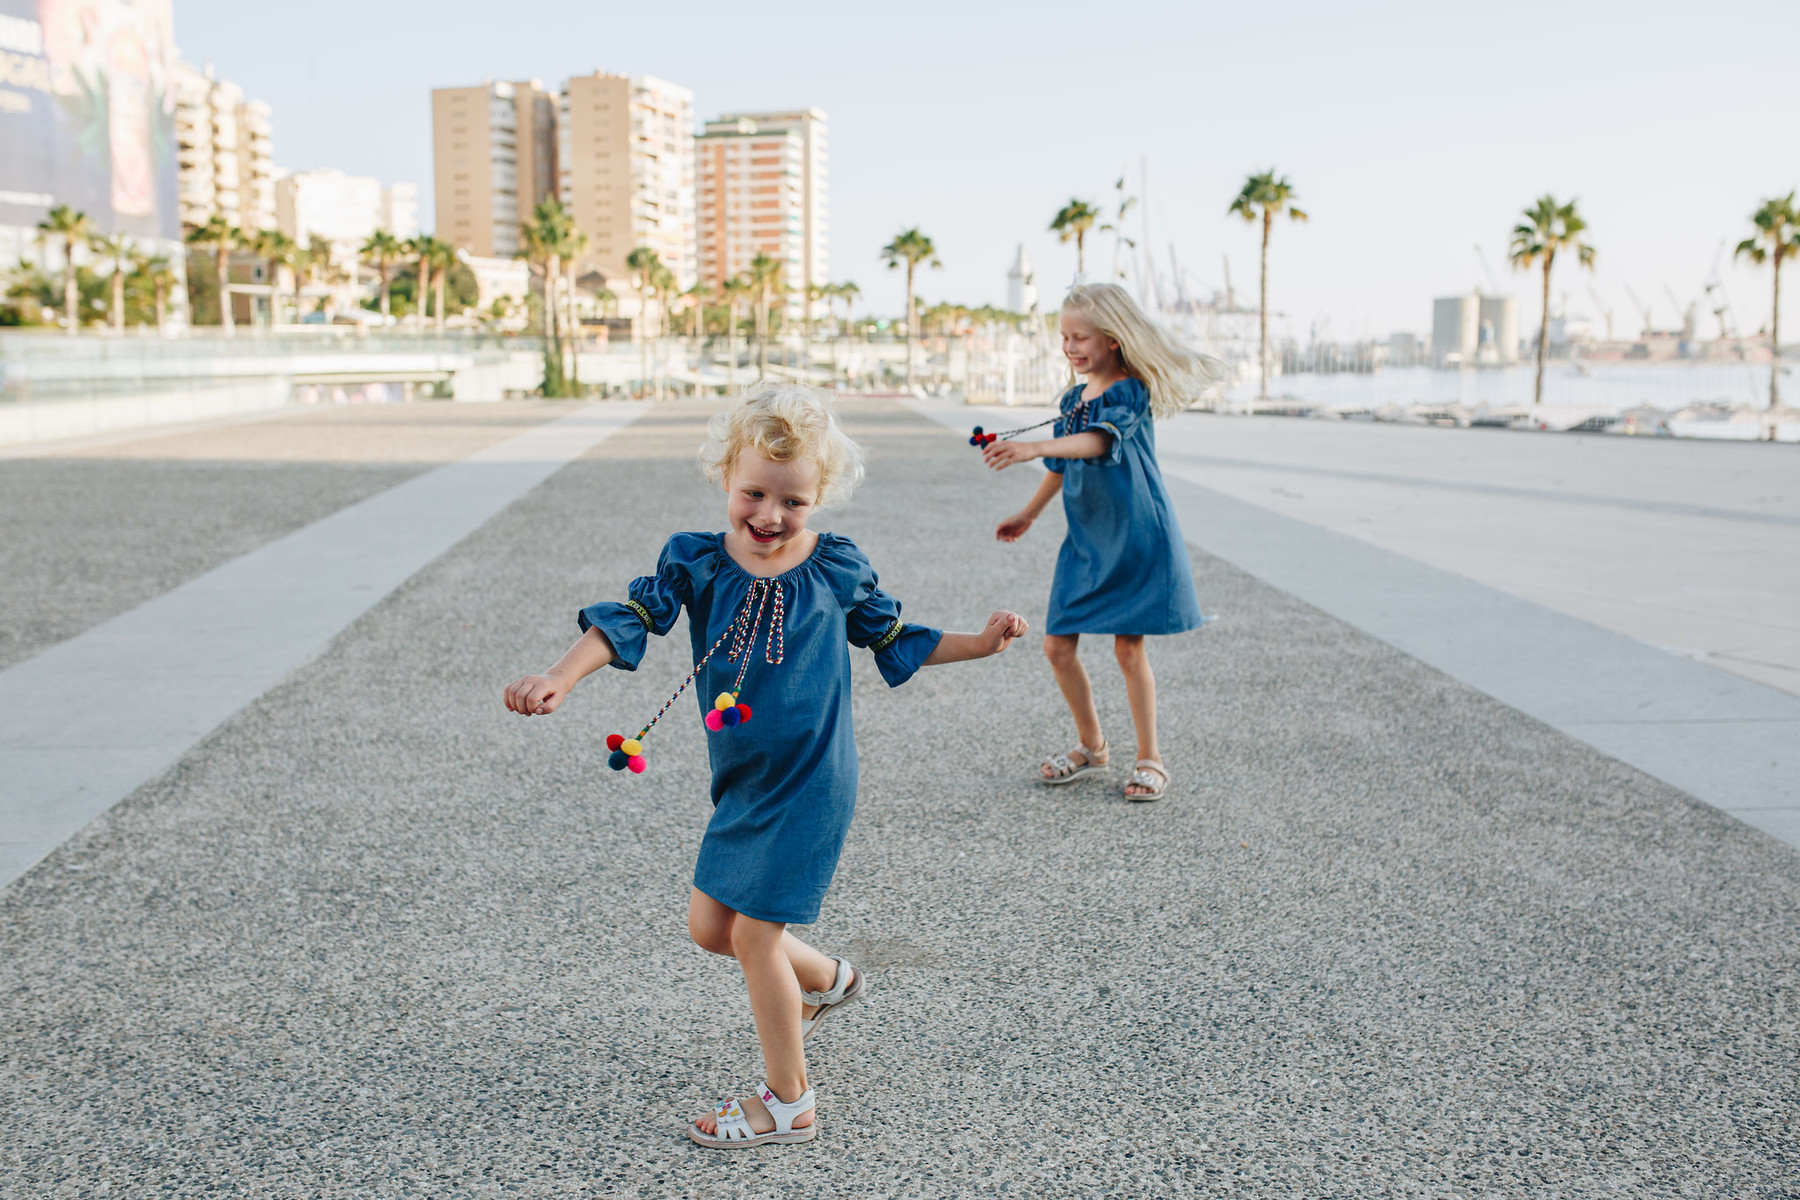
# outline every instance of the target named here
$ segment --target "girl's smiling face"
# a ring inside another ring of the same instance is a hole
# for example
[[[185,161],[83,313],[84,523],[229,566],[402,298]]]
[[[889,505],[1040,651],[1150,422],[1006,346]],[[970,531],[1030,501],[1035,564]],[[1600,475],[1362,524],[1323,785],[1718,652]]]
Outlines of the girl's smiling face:
[[[1118,342],[1104,334],[1084,315],[1072,309],[1064,308],[1060,314],[1060,327],[1062,350],[1076,374],[1105,377],[1120,374],[1122,370]]]
[[[810,457],[776,463],[747,448],[738,458],[726,482],[731,530],[741,536],[740,546],[759,559],[775,559],[805,534],[807,521],[816,504],[820,489],[820,464]]]

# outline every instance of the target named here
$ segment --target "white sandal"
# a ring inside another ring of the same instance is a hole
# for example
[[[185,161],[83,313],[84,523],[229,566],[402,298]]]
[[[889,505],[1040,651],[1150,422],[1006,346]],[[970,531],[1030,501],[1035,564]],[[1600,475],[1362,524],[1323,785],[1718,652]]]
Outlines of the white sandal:
[[[1152,802],[1164,798],[1168,787],[1172,782],[1172,776],[1163,764],[1156,760],[1140,759],[1135,762],[1134,770],[1124,786],[1128,789],[1133,785],[1151,790],[1138,794],[1133,794],[1127,789],[1124,794],[1126,799],[1133,802]],[[1160,777],[1160,781],[1151,775],[1152,770]]]
[[[813,1110],[815,1106],[814,1091],[810,1088],[793,1104],[781,1102],[765,1081],[760,1092],[760,1098],[775,1121],[775,1129],[760,1134],[753,1130],[739,1100],[732,1098],[720,1104],[714,1112],[717,1123],[716,1134],[708,1135],[692,1122],[686,1132],[692,1141],[704,1147],[726,1149],[748,1148],[771,1143],[786,1144],[808,1142],[816,1136],[817,1122],[796,1130],[792,1123],[797,1117]]]
[[[1085,761],[1080,764],[1074,763],[1068,754],[1060,754],[1045,759],[1041,762],[1037,778],[1040,783],[1049,786],[1059,786],[1072,782],[1086,774],[1099,770],[1106,765],[1109,747],[1103,742],[1099,750],[1092,750],[1080,742],[1070,754],[1082,754]],[[1044,767],[1050,767],[1055,774],[1046,776],[1041,772]]]
[[[838,965],[832,989],[822,992],[801,991],[803,1005],[817,1007],[814,1017],[802,1019],[803,1042],[812,1035],[828,1014],[858,998],[864,990],[865,975],[840,956],[830,956]]]

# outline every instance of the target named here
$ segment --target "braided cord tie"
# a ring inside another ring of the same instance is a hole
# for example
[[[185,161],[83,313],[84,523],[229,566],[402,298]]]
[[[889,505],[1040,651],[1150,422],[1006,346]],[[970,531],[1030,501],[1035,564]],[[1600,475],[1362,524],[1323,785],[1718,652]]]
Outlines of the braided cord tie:
[[[729,641],[728,660],[743,658],[732,690],[734,695],[739,694],[750,661],[753,656],[764,610],[773,595],[772,617],[765,645],[765,658],[771,665],[779,665],[784,659],[784,622],[785,608],[783,590],[776,580],[755,578],[742,605],[726,629],[671,696],[636,736],[641,741],[669,710],[697,677],[708,661]]]
[[[754,646],[756,624],[760,622],[762,602],[766,600],[769,580],[756,580],[740,609],[726,629],[707,652],[696,664],[688,676],[636,736],[640,742],[669,710],[696,678],[709,660],[730,640],[734,640],[733,648],[727,658],[737,658],[738,648],[748,636],[750,647]],[[778,615],[781,609],[780,591],[776,587],[776,608]]]
[[[1000,440],[1008,440],[1019,434],[1052,425],[1061,420],[1073,422],[1084,413],[1091,403],[1089,399],[1083,399],[1066,414],[1061,413],[1049,419],[1027,426],[995,433],[991,436]],[[1071,428],[1071,433],[1080,431]]]

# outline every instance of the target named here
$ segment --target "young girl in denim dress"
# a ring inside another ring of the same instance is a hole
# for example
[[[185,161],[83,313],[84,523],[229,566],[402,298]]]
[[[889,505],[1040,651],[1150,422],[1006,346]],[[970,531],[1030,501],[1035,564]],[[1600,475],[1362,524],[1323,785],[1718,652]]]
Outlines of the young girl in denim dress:
[[[728,496],[727,533],[677,533],[667,540],[655,573],[632,581],[625,601],[595,603],[579,612],[580,638],[545,674],[524,677],[505,689],[508,709],[528,716],[553,712],[578,680],[606,665],[635,671],[651,634],[667,635],[685,608],[695,663],[706,660],[693,686],[707,720],[713,808],[695,870],[687,918],[692,939],[707,951],[736,958],[743,970],[767,1072],[763,1086],[724,1102],[688,1126],[688,1137],[706,1147],[731,1148],[811,1140],[818,1132],[802,1043],[830,1012],[862,994],[863,973],[840,957],[824,955],[787,932],[787,925],[816,922],[854,812],[859,767],[851,719],[849,646],[871,649],[888,685],[899,686],[921,667],[999,654],[1027,628],[1017,613],[996,610],[980,633],[948,633],[903,621],[899,602],[882,590],[866,555],[847,537],[806,528],[814,509],[845,500],[862,475],[861,451],[842,431],[826,392],[780,384],[752,391],[714,419],[701,461]]]

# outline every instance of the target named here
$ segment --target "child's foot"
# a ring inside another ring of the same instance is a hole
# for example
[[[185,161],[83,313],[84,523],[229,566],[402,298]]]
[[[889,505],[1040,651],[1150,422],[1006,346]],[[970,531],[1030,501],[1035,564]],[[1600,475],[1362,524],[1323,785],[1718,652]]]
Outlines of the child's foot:
[[[1124,789],[1124,795],[1129,801],[1146,802],[1160,800],[1164,796],[1172,778],[1159,760],[1139,759]]]
[[[771,1142],[794,1143],[814,1138],[814,1096],[810,1088],[792,1104],[783,1102],[765,1083],[760,1091],[722,1102],[715,1110],[696,1119],[689,1128],[688,1135],[696,1143],[713,1148],[746,1148]]]
[[[1108,762],[1108,746],[1103,740],[1098,747],[1091,749],[1085,745],[1078,743],[1075,749],[1066,754],[1053,756],[1042,761],[1039,770],[1039,778],[1042,783],[1054,786],[1069,783],[1087,773],[1096,771]]]

